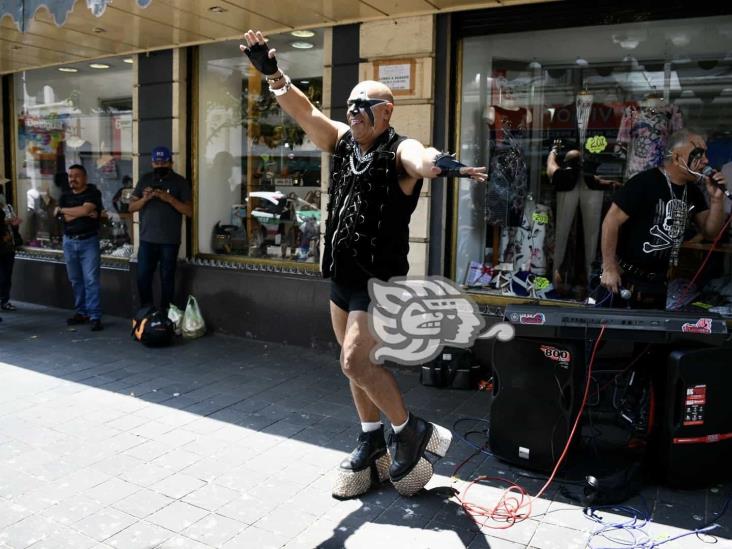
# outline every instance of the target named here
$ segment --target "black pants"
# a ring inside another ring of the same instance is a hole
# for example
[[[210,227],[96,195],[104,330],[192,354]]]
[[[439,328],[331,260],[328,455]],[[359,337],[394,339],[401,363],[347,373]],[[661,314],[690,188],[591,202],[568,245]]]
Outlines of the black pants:
[[[14,252],[4,254],[0,254],[0,304],[4,304],[8,302],[10,297],[10,293],[15,254]]]
[[[154,273],[159,262],[160,267],[161,297],[160,309],[167,310],[174,297],[175,276],[179,244],[159,244],[141,241],[138,251],[138,265],[137,284],[142,307],[153,305],[153,295],[152,284]]]
[[[666,280],[661,278],[651,281],[626,273],[622,277],[622,283],[624,288],[630,290],[631,296],[629,303],[630,308],[637,309],[656,309],[665,310],[666,306],[667,288],[667,284]]]

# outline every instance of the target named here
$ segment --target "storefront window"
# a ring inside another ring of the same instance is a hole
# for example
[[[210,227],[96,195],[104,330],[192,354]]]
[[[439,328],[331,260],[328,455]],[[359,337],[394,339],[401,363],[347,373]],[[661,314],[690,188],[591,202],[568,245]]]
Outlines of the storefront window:
[[[732,176],[732,16],[561,29],[470,38],[463,40],[460,128],[459,140],[462,158],[466,163],[489,166],[490,178],[486,187],[461,180],[458,193],[457,238],[454,269],[456,281],[480,293],[584,301],[597,289],[601,262],[600,227],[615,192],[635,174],[662,165],[669,135],[684,128],[705,136],[710,165]],[[678,264],[672,271],[671,279],[691,278],[710,244],[688,223]],[[723,279],[731,274],[729,232],[701,280]],[[548,177],[557,167],[562,171],[559,177]],[[553,166],[550,156],[558,158]]]
[[[278,106],[263,77],[251,68],[247,58],[239,52],[239,41],[201,46],[199,50],[198,139],[197,177],[198,185],[196,221],[199,253],[225,256],[294,261],[319,264],[319,247],[321,154],[304,133]],[[316,107],[321,107],[323,60],[323,37],[321,31],[308,38],[296,38],[288,34],[271,37],[269,46],[276,48],[279,65],[297,87],[307,95]]]
[[[17,178],[16,208],[22,219],[21,234],[27,248],[60,250],[63,231],[61,222],[52,215],[61,195],[69,190],[66,169],[75,163],[85,167],[89,183],[97,186],[102,194],[104,210],[101,217],[100,244],[103,254],[126,259],[132,254],[132,219],[127,210],[128,189],[132,187],[132,58],[115,58],[105,60],[23,72],[14,75],[14,97],[17,126],[16,172]]]

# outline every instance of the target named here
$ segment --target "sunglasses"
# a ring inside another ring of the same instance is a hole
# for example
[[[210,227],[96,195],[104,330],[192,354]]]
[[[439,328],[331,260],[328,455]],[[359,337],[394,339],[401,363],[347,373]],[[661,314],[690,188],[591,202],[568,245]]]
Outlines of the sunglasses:
[[[346,103],[349,111],[353,109],[360,110],[365,110],[378,105],[386,103],[389,103],[389,101],[384,99],[370,99],[358,98],[356,99],[349,99]]]

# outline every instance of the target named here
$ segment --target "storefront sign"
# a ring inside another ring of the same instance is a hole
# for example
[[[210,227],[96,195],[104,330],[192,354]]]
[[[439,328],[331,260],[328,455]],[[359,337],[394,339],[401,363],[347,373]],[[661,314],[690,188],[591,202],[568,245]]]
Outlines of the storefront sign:
[[[414,92],[415,70],[416,65],[414,60],[386,60],[374,62],[374,78],[388,86],[395,95],[412,95]]]

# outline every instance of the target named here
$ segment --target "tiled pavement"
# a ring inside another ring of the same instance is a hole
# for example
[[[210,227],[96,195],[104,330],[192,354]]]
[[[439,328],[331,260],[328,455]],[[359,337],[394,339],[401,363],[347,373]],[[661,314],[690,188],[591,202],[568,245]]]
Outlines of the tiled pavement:
[[[20,311],[4,314],[0,329],[0,547],[17,549],[156,548],[381,547],[518,549],[522,547],[567,549],[586,546],[595,525],[553,487],[533,505],[533,518],[506,529],[477,529],[452,495],[463,492],[468,483],[450,478],[457,465],[474,453],[466,444],[456,440],[426,491],[411,499],[400,498],[391,486],[343,503],[329,497],[336,464],[353,446],[355,414],[334,352],[319,352],[218,335],[182,342],[168,349],[147,349],[129,340],[127,320],[109,318],[106,331],[68,330],[63,321],[68,312],[23,304]],[[706,523],[721,506],[730,485],[685,493],[651,485],[642,491],[655,519],[644,530],[658,542]],[[489,402],[487,393],[431,389],[421,386],[414,371],[396,372],[411,410],[448,426],[463,416],[486,416]],[[480,474],[517,478],[518,471],[481,454],[472,458],[458,473],[461,480]],[[484,506],[494,505],[501,490],[494,484],[471,487],[468,500]],[[716,548],[732,546],[732,510],[722,519]],[[660,546],[670,548],[707,547],[710,540],[691,536]],[[541,482],[521,477],[520,482],[533,494]],[[592,546],[613,546],[607,540],[593,539]]]

